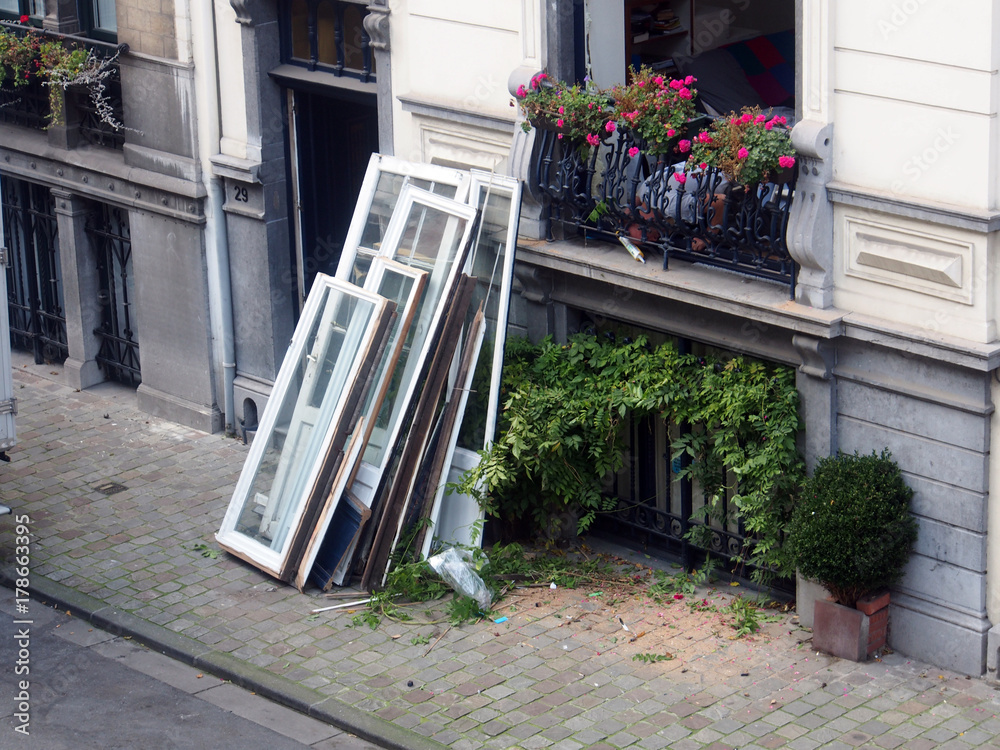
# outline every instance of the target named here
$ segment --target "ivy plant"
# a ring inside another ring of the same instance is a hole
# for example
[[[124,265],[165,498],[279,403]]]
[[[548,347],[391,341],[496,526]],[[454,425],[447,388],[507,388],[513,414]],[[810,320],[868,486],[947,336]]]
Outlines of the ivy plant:
[[[654,415],[673,423],[691,425],[670,445],[674,457],[688,456],[680,475],[699,483],[707,497],[700,519],[735,520],[722,517],[723,499],[743,524],[747,536],[739,559],[752,565],[758,581],[790,570],[781,546],[791,511],[791,498],[805,476],[795,442],[800,425],[793,369],[739,357],[723,359],[681,353],[670,341],[655,347],[643,336],[623,340],[611,334],[576,334],[564,346],[547,339],[536,346],[522,339],[508,342],[504,382],[505,402],[497,441],[480,453],[480,462],[454,488],[476,498],[487,513],[498,518],[530,517],[543,533],[556,518],[578,513],[578,533],[589,528],[599,513],[611,511],[617,502],[602,493],[606,477],[624,465],[624,431],[629,419]],[[710,533],[706,523],[694,524],[691,534]]]

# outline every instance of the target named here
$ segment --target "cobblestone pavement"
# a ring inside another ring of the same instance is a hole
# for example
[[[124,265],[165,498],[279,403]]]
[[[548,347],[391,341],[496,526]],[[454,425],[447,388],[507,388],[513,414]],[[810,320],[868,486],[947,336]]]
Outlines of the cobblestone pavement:
[[[656,664],[633,660],[622,650],[600,648],[608,633],[560,628],[556,615],[458,627],[385,622],[376,630],[351,626],[348,614],[309,615],[311,609],[331,602],[314,592],[301,594],[218,550],[214,540],[247,451],[238,441],[195,431],[137,412],[134,392],[103,386],[80,393],[52,381],[59,369],[19,364],[14,375],[18,407],[18,444],[0,470],[0,494],[16,513],[30,516],[32,595],[224,677],[387,747],[524,748],[741,748],[905,748],[910,749],[1000,747],[1000,694],[991,682],[940,670],[898,653],[860,665],[809,651],[808,634],[783,621],[767,641],[692,635],[676,659]],[[10,582],[15,524],[11,516],[0,518],[0,555],[5,579]]]

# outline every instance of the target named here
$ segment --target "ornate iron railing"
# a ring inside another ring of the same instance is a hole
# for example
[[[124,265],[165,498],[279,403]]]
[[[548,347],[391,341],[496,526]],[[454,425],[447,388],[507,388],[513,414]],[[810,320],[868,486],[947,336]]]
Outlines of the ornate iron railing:
[[[5,175],[2,186],[4,242],[10,253],[10,264],[7,270],[9,325],[12,346],[32,353],[37,364],[63,362],[68,356],[67,332],[63,297],[57,225],[54,200],[48,188]]]
[[[10,81],[0,80],[0,122],[41,130],[50,127],[50,110],[49,89],[34,75],[25,86],[13,86]],[[101,115],[86,89],[66,91],[66,99],[79,116],[78,129],[82,138],[92,144],[121,149],[124,143],[124,128],[117,128]],[[29,33],[48,39],[55,39],[66,45],[85,48],[103,60],[111,60],[129,51],[128,44],[114,44],[77,36],[58,33],[10,22],[0,22],[3,31],[22,37]],[[110,121],[121,125],[124,121],[119,68],[115,62],[110,77],[104,80],[104,98],[110,110]]]
[[[716,168],[696,169],[677,179],[684,172],[682,155],[671,157],[646,154],[641,139],[621,129],[595,147],[584,147],[559,138],[554,130],[538,130],[530,178],[536,193],[542,194],[549,210],[550,228],[562,226],[564,233],[581,232],[586,236],[614,240],[623,234],[645,251],[661,254],[664,270],[672,257],[724,268],[788,284],[794,293],[795,265],[786,245],[786,233],[794,192],[794,171],[784,181],[745,186],[731,182]]]
[[[604,493],[615,505],[609,512],[598,514],[594,529],[596,533],[644,552],[678,558],[687,569],[696,566],[708,555],[721,562],[730,573],[749,579],[755,568],[747,561],[753,541],[731,504],[730,493],[737,491],[732,476],[727,484],[731,489],[721,497],[719,511],[704,518],[705,492],[683,472],[691,460],[687,455],[671,458],[668,435],[675,431],[682,432],[692,429],[687,425],[671,426],[653,417],[646,417],[641,420],[630,420],[626,443],[629,457],[624,468],[616,474]],[[778,589],[787,589],[790,582],[779,578],[772,582]]]
[[[24,86],[13,87],[8,80],[0,82],[0,121],[14,125],[40,130],[45,129],[48,124],[48,117],[50,108],[48,91],[36,77]]]
[[[125,142],[124,114],[120,71],[116,66],[111,76],[104,81],[103,97],[110,110],[110,119],[104,115],[87,90],[71,92],[73,103],[80,119],[78,129],[81,136],[89,144],[122,150]]]

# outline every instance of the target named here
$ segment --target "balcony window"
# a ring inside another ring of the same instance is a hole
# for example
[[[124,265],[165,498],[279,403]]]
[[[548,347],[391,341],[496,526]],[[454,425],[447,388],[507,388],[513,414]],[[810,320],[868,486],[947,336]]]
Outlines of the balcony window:
[[[23,16],[28,16],[32,25],[40,25],[45,14],[44,5],[44,0],[0,0],[0,20],[7,20],[14,21],[18,20]]]
[[[116,6],[115,0],[79,0],[79,13],[81,28],[81,34],[90,38],[107,42],[117,42],[117,29]]]
[[[719,267],[794,287],[796,268],[787,248],[786,231],[794,195],[795,170],[743,185],[714,166],[685,165],[686,157],[677,146],[668,154],[658,151],[633,130],[622,128],[612,135],[599,131],[600,142],[591,148],[549,124],[538,130],[528,181],[532,193],[540,196],[550,222],[549,238],[601,239],[636,246],[651,260],[665,268],[674,258]],[[677,137],[690,139],[715,118],[753,106],[768,117],[783,117],[790,127],[795,122],[795,8],[792,0],[761,0],[750,5],[712,0],[625,0],[620,4],[587,0],[586,8],[592,19],[582,40],[587,51],[587,71],[593,84],[606,91],[626,80],[626,66],[647,66],[663,77],[694,78],[695,101],[702,118]]]
[[[375,80],[374,60],[371,50],[369,37],[363,26],[363,20],[368,11],[364,4],[339,0],[292,0],[285,8],[283,20],[283,59],[294,64],[331,73],[336,76],[352,77],[366,82]]]

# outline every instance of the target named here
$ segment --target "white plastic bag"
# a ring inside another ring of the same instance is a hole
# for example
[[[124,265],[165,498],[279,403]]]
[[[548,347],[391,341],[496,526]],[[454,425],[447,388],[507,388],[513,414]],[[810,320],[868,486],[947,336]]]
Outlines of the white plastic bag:
[[[458,593],[469,597],[475,600],[483,612],[488,611],[492,601],[492,593],[477,573],[471,552],[450,547],[438,554],[428,558],[427,562],[436,573]]]

